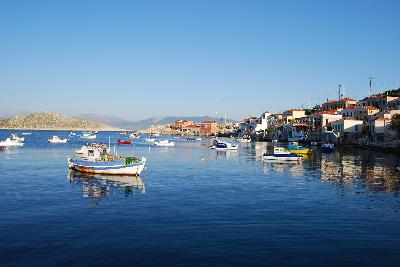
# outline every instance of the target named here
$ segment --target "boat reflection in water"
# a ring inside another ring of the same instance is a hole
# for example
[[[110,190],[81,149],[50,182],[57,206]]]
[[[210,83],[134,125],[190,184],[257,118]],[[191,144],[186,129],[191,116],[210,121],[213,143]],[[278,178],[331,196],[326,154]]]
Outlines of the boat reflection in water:
[[[68,176],[70,182],[76,184],[82,184],[82,188],[83,198],[92,198],[92,206],[96,206],[100,199],[110,194],[110,192],[116,193],[116,191],[121,191],[125,197],[134,196],[139,194],[141,195],[145,193],[145,185],[143,181],[140,176],[132,176],[110,175],[98,175],[82,173],[74,171],[69,171]]]
[[[279,173],[285,173],[292,177],[311,177],[346,188],[360,189],[363,188],[372,191],[380,191],[400,194],[400,184],[399,173],[395,167],[399,165],[397,156],[390,154],[384,154],[372,151],[359,149],[347,149],[329,154],[317,153],[313,153],[309,158],[304,160],[300,163],[286,163],[282,164],[276,163],[263,163],[263,173],[268,174],[272,172]]]

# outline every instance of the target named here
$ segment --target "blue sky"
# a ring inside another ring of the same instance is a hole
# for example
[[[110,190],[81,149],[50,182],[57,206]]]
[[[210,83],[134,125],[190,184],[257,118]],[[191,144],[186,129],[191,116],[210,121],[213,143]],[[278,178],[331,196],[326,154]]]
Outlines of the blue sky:
[[[337,97],[337,86],[343,83],[346,96],[358,98],[368,95],[368,77],[375,76],[373,92],[400,87],[400,30],[400,1],[221,1],[35,1],[2,0],[0,4],[0,92],[11,101],[1,101],[0,115],[23,111],[53,111],[68,114],[92,113],[113,115],[133,120],[166,115],[204,115],[223,114],[226,108],[229,117],[237,119],[265,111],[279,112],[287,108],[312,105]]]

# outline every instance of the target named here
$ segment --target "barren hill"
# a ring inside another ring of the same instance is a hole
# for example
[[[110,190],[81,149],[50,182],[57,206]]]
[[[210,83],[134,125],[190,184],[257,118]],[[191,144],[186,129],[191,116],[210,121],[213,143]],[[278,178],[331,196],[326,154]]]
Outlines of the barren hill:
[[[21,116],[17,116],[7,119],[0,120],[0,129],[14,129],[47,130],[88,130],[107,131],[120,130],[119,128],[100,123],[95,122],[67,116],[61,114],[49,112],[42,112],[38,113],[32,113],[27,115]]]

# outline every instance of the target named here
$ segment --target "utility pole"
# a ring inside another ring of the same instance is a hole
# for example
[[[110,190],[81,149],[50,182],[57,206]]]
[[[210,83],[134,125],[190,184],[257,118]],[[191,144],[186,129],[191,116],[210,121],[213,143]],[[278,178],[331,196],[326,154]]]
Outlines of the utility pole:
[[[339,83],[338,94],[339,98],[338,99],[340,102],[341,98],[341,86]]]
[[[225,105],[225,111],[224,122],[226,126],[227,120],[227,105]]]

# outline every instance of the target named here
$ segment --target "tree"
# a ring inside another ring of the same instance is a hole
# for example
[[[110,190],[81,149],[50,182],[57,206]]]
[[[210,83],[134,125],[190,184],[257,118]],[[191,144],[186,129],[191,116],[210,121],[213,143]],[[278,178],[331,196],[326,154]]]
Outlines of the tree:
[[[311,109],[311,113],[314,113],[312,114],[322,111],[322,107],[321,106],[317,104],[318,105],[316,105]]]

